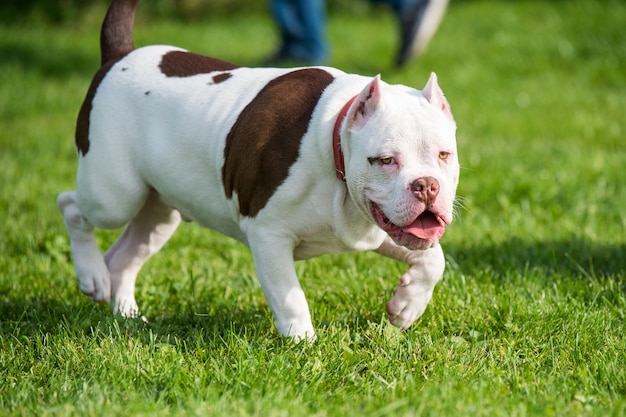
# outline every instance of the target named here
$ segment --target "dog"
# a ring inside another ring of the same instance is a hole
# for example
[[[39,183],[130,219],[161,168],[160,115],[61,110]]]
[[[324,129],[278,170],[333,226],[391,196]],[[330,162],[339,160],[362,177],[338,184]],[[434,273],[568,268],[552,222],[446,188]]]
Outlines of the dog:
[[[95,75],[78,115],[75,138],[78,161],[75,191],[62,192],[56,200],[69,234],[74,267],[82,292],[97,302],[110,302],[114,313],[129,317],[141,316],[134,293],[137,274],[144,263],[166,243],[182,220],[194,222],[243,242],[251,251],[259,280],[281,336],[312,340],[316,337],[305,295],[296,275],[294,261],[331,253],[372,250],[409,265],[386,307],[390,322],[405,330],[423,314],[444,271],[445,261],[439,241],[453,217],[453,204],[459,179],[459,167],[456,144],[456,125],[448,102],[433,72],[422,91],[400,85],[389,85],[377,77],[348,74],[330,67],[276,68],[246,68],[170,46],[148,46],[136,49],[131,35],[138,0],[113,0],[103,21],[100,41],[102,66]],[[95,228],[110,229],[126,227],[103,256],[94,237]]]

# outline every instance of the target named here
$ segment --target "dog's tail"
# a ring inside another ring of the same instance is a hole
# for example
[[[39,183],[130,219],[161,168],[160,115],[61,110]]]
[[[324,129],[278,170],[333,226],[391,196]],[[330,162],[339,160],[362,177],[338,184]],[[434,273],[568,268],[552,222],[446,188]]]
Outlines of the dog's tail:
[[[100,45],[101,51],[101,61],[102,65],[119,58],[127,54],[135,49],[132,35],[135,12],[139,0],[112,0],[101,29]]]

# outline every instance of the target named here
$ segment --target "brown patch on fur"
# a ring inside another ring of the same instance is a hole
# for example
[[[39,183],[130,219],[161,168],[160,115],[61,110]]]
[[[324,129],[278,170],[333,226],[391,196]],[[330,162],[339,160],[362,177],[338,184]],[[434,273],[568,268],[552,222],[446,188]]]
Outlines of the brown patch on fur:
[[[118,59],[108,62],[100,68],[94,77],[91,83],[78,115],[75,133],[75,142],[77,150],[84,156],[86,155],[89,150],[90,145],[89,138],[90,116],[93,100],[98,87],[105,76],[114,64],[123,57],[119,57]]]
[[[246,107],[240,115],[227,136],[224,153],[223,181],[227,197],[232,198],[233,193],[237,192],[240,213],[245,216],[254,217],[266,204],[276,190],[284,181],[288,175],[290,168],[297,159],[302,138],[308,129],[312,114],[324,90],[335,78],[323,69],[308,68],[290,72],[270,81]]]
[[[161,62],[159,67],[162,73],[169,77],[187,77],[200,74],[209,73],[217,71],[226,71],[238,68],[236,65],[217,59],[189,52],[181,51],[172,51],[163,55]]]
[[[213,79],[214,83],[217,84],[218,84],[228,79],[233,75],[230,73],[226,72],[214,76]]]

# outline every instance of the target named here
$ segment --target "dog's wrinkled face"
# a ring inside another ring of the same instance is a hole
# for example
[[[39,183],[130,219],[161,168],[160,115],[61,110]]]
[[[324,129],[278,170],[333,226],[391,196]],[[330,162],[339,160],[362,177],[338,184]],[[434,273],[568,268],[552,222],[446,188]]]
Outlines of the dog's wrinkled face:
[[[357,98],[348,114],[345,130],[345,150],[347,165],[347,182],[351,196],[362,212],[382,229],[398,244],[413,250],[429,248],[443,235],[446,226],[452,221],[454,200],[459,178],[459,168],[455,135],[456,127],[448,104],[433,75],[422,92],[405,87],[383,85],[376,77]]]

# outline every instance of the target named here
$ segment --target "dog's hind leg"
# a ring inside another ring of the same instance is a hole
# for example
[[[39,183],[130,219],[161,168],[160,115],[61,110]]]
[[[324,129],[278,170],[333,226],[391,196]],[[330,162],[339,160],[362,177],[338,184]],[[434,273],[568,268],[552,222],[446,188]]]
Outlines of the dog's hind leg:
[[[94,227],[82,213],[77,203],[76,191],[69,191],[58,195],[57,204],[63,215],[65,224],[69,234],[72,254],[76,274],[80,284],[81,291],[95,301],[110,301],[110,275],[95,239]]]
[[[118,313],[126,317],[138,317],[139,311],[135,296],[135,284],[137,275],[143,264],[165,244],[175,231],[181,220],[180,213],[163,202],[160,196],[155,192],[151,192],[143,207],[128,225],[122,234],[106,253],[104,258],[111,277],[111,303],[114,313]]]

